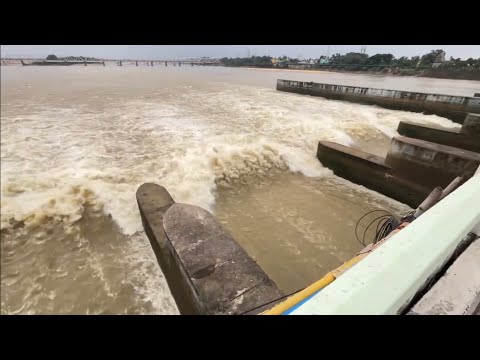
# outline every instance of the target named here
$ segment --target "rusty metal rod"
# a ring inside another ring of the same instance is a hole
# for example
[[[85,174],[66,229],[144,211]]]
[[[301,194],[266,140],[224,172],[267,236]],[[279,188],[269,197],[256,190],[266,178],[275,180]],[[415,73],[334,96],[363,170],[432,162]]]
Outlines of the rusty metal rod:
[[[419,206],[416,210],[414,214],[415,218],[417,218],[438,202],[442,194],[442,188],[440,187],[436,187],[429,195]]]
[[[449,194],[457,188],[463,179],[463,178],[464,177],[460,176],[456,178],[444,189],[440,198],[439,201],[446,197]]]

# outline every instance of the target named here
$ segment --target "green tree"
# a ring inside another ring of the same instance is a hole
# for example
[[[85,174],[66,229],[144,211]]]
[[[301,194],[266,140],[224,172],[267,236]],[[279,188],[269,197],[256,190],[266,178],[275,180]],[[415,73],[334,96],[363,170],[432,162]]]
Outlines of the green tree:
[[[370,65],[390,65],[395,57],[391,54],[377,54],[368,58],[365,62],[365,64]]]
[[[430,65],[438,61],[438,59],[442,57],[443,54],[443,57],[445,53],[443,49],[439,49],[435,50],[431,50],[431,52],[422,56],[421,61],[421,65]]]
[[[344,64],[350,64],[361,65],[365,63],[368,58],[368,54],[349,52],[351,53],[348,53],[344,56],[343,61]]]

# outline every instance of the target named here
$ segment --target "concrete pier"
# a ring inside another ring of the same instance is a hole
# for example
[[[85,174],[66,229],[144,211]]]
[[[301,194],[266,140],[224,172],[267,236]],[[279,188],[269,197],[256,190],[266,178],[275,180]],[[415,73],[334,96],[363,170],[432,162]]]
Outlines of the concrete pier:
[[[480,153],[470,151],[448,146],[411,138],[400,136],[392,139],[391,145],[385,160],[386,164],[392,167],[392,175],[407,178],[412,182],[428,188],[432,189],[438,186],[445,187],[458,176],[462,176],[465,181],[473,176],[480,165]]]
[[[319,141],[317,151],[317,157],[322,165],[332,170],[336,175],[395,199],[412,207],[417,207],[425,198],[430,193],[431,189],[411,181],[406,177],[394,175],[392,167],[386,163],[384,158],[371,154],[365,152],[361,150],[327,141]]]
[[[418,139],[463,149],[476,152],[480,152],[480,136],[473,136],[469,134],[464,130],[463,130],[467,123],[467,119],[464,123],[460,132],[456,131],[438,129],[427,126],[401,121],[398,126],[397,131],[402,136]]]
[[[400,136],[392,139],[391,146],[386,158],[367,153],[361,150],[326,141],[320,141],[317,150],[317,157],[322,165],[332,170],[336,175],[379,192],[415,208],[422,202],[435,187],[445,187],[458,176],[462,176],[464,182],[471,178],[480,165],[480,153],[411,138]]]
[[[460,131],[460,133],[467,135],[474,136],[478,138],[480,138],[480,118],[480,114],[472,114],[472,113],[467,115]],[[480,142],[480,139],[478,141]]]
[[[145,230],[181,314],[257,314],[281,300],[284,295],[256,263],[222,227],[208,211],[192,205],[175,203],[166,189],[158,185],[148,183],[140,186],[137,191],[137,200]]]
[[[391,109],[425,113],[426,114],[434,114],[451,119],[456,122],[461,123],[465,120],[467,113],[480,113],[480,98],[474,97],[466,97],[403,91],[338,85],[285,80],[278,79],[276,89],[282,91],[322,97],[329,99],[348,101],[352,102],[375,105]]]

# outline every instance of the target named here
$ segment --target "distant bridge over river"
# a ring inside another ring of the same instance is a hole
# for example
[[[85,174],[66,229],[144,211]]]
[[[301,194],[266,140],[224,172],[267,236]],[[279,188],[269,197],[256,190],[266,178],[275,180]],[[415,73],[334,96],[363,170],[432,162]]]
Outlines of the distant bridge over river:
[[[110,66],[114,65],[119,66],[183,66],[217,66],[222,65],[218,59],[203,58],[201,59],[158,59],[154,60],[148,59],[102,59],[90,57],[81,57],[70,56],[68,57],[60,57],[56,59],[49,60],[36,58],[5,58],[1,59],[1,65],[21,65],[30,66],[41,65],[46,66],[53,65],[97,65]]]

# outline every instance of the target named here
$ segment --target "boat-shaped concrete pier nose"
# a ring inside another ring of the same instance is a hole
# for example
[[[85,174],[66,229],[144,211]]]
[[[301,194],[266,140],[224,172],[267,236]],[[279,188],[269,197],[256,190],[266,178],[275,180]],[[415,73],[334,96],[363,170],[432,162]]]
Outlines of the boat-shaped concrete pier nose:
[[[257,314],[281,300],[284,294],[260,267],[219,223],[211,213],[204,209],[193,205],[176,203],[164,187],[154,184],[144,184],[137,189],[137,200],[142,218],[144,228],[181,314],[205,314],[222,315]]]
[[[282,297],[283,293],[279,290],[275,284],[233,238],[230,234],[225,231],[214,217],[206,210],[197,206],[176,203],[167,211],[163,220],[165,232],[170,244],[175,249],[177,265],[182,267],[185,272],[185,276],[195,290],[192,294],[203,308],[205,313],[212,314],[242,314]]]

